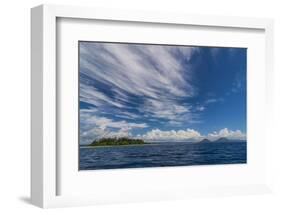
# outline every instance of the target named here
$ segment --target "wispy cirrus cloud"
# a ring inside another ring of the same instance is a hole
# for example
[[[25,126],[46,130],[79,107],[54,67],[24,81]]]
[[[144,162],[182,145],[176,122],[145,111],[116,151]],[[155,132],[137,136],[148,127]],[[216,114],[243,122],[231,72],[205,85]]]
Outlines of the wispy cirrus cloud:
[[[192,65],[190,61],[194,54],[198,53],[200,49],[195,47],[179,48],[169,46],[126,44],[122,44],[82,42],[80,45],[80,100],[86,103],[93,105],[101,111],[107,109],[113,113],[118,112],[118,117],[129,118],[136,118],[140,114],[145,117],[153,117],[157,119],[167,119],[165,120],[183,119],[187,122],[191,122],[195,119],[190,110],[190,105],[180,103],[185,98],[192,97],[197,93],[196,89],[192,84]],[[134,109],[134,112],[129,112],[125,109],[130,109]]]
[[[206,104],[208,104],[206,105],[214,103],[218,102],[222,102],[225,100],[222,98],[210,98],[206,100],[205,103]]]

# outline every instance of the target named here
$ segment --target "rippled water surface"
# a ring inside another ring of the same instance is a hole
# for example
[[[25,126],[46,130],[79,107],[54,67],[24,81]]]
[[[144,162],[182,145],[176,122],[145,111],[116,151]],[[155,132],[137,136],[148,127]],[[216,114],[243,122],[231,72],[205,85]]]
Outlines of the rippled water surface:
[[[131,146],[129,146],[96,147],[92,148],[80,146],[79,162],[80,170],[112,169],[121,168],[136,168],[153,167],[176,166],[206,165],[217,164],[231,164],[246,163],[247,159],[246,143],[244,142],[200,143],[184,143],[180,142],[176,143],[165,143]]]

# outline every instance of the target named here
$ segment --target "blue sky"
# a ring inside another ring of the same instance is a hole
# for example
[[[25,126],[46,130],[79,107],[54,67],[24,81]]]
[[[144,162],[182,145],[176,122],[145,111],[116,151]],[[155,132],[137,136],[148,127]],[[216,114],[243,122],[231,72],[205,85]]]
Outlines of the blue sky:
[[[206,138],[214,140],[220,137],[227,137],[233,139],[246,139],[246,72],[247,50],[243,48],[225,48],[158,45],[91,42],[79,42],[80,60],[79,64],[80,88],[80,143],[84,144],[103,137],[130,137],[141,138],[147,141],[196,141]]]

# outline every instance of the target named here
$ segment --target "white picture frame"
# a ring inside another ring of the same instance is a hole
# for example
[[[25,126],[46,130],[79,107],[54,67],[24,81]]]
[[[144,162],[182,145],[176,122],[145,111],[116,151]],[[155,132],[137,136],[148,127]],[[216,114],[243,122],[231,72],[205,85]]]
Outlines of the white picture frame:
[[[56,40],[57,34],[57,22],[58,18],[71,19],[77,19],[118,21],[119,25],[123,22],[146,23],[152,23],[158,25],[179,26],[198,26],[216,28],[224,28],[229,30],[238,29],[251,29],[264,31],[265,51],[265,66],[263,70],[266,75],[264,80],[265,87],[263,92],[266,96],[264,108],[264,112],[266,112],[263,126],[266,130],[264,134],[265,141],[263,145],[268,146],[271,131],[275,131],[272,127],[272,116],[273,98],[272,94],[273,88],[273,21],[270,19],[266,19],[231,17],[223,17],[196,15],[158,13],[137,11],[128,11],[67,6],[42,5],[31,9],[31,54],[32,60],[31,64],[32,96],[31,110],[32,114],[31,123],[31,199],[33,204],[44,208],[51,207],[71,206],[80,205],[88,205],[102,203],[108,203],[149,200],[160,200],[189,197],[223,195],[244,194],[261,193],[270,191],[270,168],[267,161],[263,171],[266,178],[258,183],[252,184],[228,185],[189,188],[187,191],[185,187],[181,189],[172,186],[166,189],[162,190],[153,189],[153,192],[137,194],[137,188],[135,195],[123,192],[123,196],[118,195],[118,193],[112,193],[112,196],[105,199],[107,191],[104,196],[99,199],[95,196],[83,195],[58,195],[58,175],[61,169],[58,165],[59,153],[57,143],[57,105],[58,101],[57,92],[58,84],[60,83],[57,79],[57,44]],[[139,170],[138,174],[143,171]]]

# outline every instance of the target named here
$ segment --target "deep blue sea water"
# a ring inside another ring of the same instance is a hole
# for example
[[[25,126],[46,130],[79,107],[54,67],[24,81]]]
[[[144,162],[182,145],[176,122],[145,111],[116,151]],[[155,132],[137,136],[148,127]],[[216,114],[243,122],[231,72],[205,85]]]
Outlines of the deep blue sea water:
[[[207,143],[176,142],[172,143],[156,143],[149,145],[127,146],[98,147],[90,148],[80,146],[79,163],[80,170],[114,169],[121,168],[136,168],[155,167],[178,166],[205,165],[222,164],[238,164],[247,162],[247,147],[246,142],[213,142]]]

